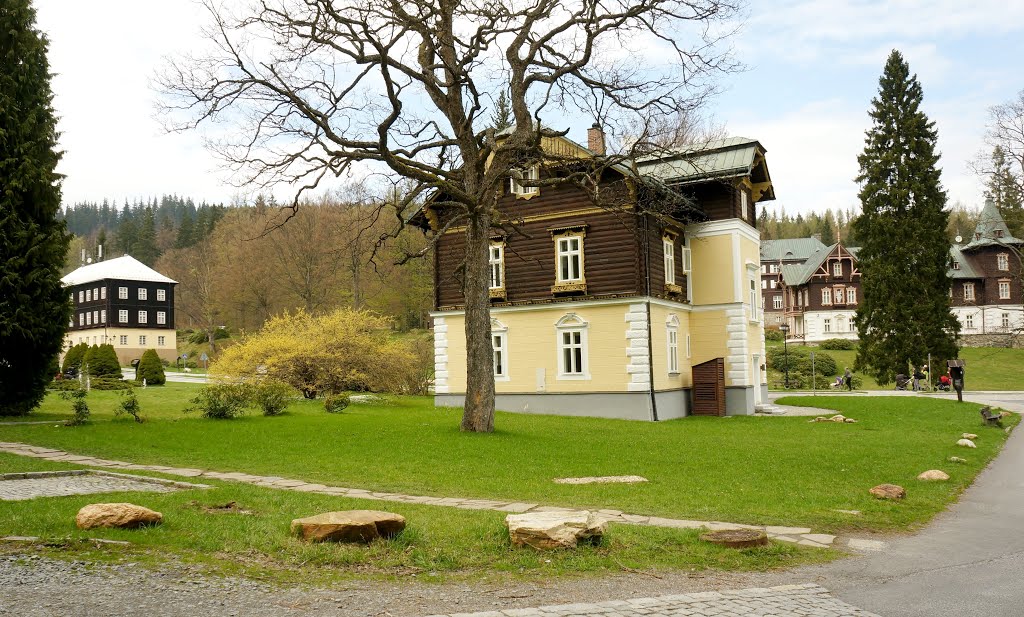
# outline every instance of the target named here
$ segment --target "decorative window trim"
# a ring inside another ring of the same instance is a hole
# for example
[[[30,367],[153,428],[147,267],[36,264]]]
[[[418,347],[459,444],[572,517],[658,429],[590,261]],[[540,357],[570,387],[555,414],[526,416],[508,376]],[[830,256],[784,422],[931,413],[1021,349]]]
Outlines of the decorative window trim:
[[[964,301],[972,302],[975,301],[975,290],[974,283],[967,282],[963,284],[963,297]]]
[[[831,318],[825,317],[827,318],[823,318],[823,333],[830,333],[832,332],[831,325]]]
[[[589,369],[589,343],[588,339],[589,323],[580,317],[576,313],[570,312],[561,317],[555,324],[556,336],[556,358],[558,370],[557,380],[591,380]],[[580,344],[581,350],[580,359],[581,365],[579,373],[567,373],[565,369],[563,334],[580,332]]]
[[[842,261],[837,261],[832,264],[832,271],[833,277],[842,277],[843,275],[842,271],[843,271],[842,265]]]
[[[846,287],[846,303],[849,305],[853,305],[857,304],[857,287]]]
[[[665,233],[662,238],[663,244],[663,260],[665,272],[664,274],[666,289],[670,286],[676,286],[676,279],[675,242],[676,238],[673,234]]]
[[[679,337],[680,323],[678,317],[674,314],[670,314],[666,321],[666,339],[667,363],[668,375],[677,377],[680,373],[679,362]]]
[[[553,228],[549,229],[554,245],[555,284],[551,288],[552,293],[587,292],[585,269],[585,244],[586,228],[585,224],[576,223],[571,225]],[[562,240],[578,239],[578,251],[579,279],[561,279],[561,256],[560,245]]]
[[[539,165],[534,165],[524,169],[512,169],[510,173],[510,193],[518,199],[529,199],[540,194],[540,186],[523,186],[519,180],[530,180],[534,181],[539,180]]]
[[[832,288],[826,287],[821,289],[821,304],[824,306],[832,306]]]
[[[506,297],[506,291],[505,287],[506,279],[506,275],[504,259],[505,251],[505,244],[504,240],[492,240],[489,245],[488,250],[488,262],[489,294],[490,298],[504,300]],[[495,267],[497,269],[499,284],[495,286]],[[498,250],[498,255],[497,260],[494,259],[494,250]]]
[[[502,372],[495,371],[494,376],[495,381],[510,381],[508,345],[508,326],[495,319],[491,319],[491,330],[492,354],[497,353],[501,353],[501,360]],[[494,339],[499,336],[501,340],[500,347],[494,349]]]
[[[773,310],[781,310],[784,308],[783,297],[782,295],[773,295]]]
[[[1002,253],[997,255],[997,269],[1001,271],[1009,271],[1009,261],[1008,254]]]
[[[1011,298],[1011,282],[1007,280],[1003,280],[998,282],[998,299],[1003,300],[1007,300]]]

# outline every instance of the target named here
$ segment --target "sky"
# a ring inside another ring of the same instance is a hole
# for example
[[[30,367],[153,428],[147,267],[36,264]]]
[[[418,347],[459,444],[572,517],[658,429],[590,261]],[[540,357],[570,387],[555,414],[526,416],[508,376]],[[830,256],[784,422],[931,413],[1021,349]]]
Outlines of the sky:
[[[923,109],[937,126],[943,183],[951,201],[979,208],[983,200],[981,183],[967,165],[982,149],[988,107],[1010,100],[1024,85],[1018,59],[1024,56],[1024,2],[941,0],[751,0],[740,30],[732,40],[736,58],[745,69],[723,77],[707,110],[728,134],[756,138],[764,145],[777,199],[767,206],[793,215],[832,208],[857,209],[856,160],[870,122],[867,112],[888,53],[899,48],[924,87]],[[212,203],[230,203],[246,195],[203,144],[201,133],[168,133],[156,111],[152,78],[166,59],[200,47],[205,14],[193,0],[142,2],[135,0],[36,0],[38,27],[49,36],[52,82],[64,156],[58,170],[66,176],[63,186],[64,204],[110,199],[118,203],[173,193]],[[572,127],[569,136],[585,144],[588,121]]]

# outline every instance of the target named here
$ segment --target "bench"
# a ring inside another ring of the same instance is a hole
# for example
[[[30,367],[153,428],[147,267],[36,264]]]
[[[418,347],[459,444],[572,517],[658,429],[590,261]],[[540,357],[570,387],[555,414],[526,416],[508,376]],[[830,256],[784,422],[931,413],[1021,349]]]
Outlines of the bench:
[[[982,417],[985,424],[988,425],[1002,426],[1002,416],[1000,412],[992,411],[988,405],[980,409],[979,412]]]

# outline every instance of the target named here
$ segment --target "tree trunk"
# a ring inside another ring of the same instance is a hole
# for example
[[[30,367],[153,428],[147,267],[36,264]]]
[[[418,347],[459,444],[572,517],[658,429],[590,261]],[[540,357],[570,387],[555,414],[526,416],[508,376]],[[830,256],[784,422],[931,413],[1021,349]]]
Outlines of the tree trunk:
[[[465,333],[467,353],[467,386],[461,430],[473,432],[493,432],[494,408],[493,347],[491,340],[491,330],[489,304],[488,252],[489,248],[490,214],[481,213],[470,218],[466,234],[465,276],[464,281],[465,317]]]

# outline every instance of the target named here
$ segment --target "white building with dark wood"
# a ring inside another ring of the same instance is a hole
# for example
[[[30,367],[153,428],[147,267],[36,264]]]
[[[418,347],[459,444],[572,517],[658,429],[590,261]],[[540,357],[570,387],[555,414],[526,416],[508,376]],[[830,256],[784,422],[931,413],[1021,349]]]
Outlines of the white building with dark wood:
[[[90,345],[112,344],[122,364],[139,358],[146,349],[154,349],[163,360],[173,361],[177,358],[176,333],[174,322],[174,287],[177,283],[128,255],[83,266],[63,277],[62,282],[69,292],[73,308],[65,349],[84,342]]]

